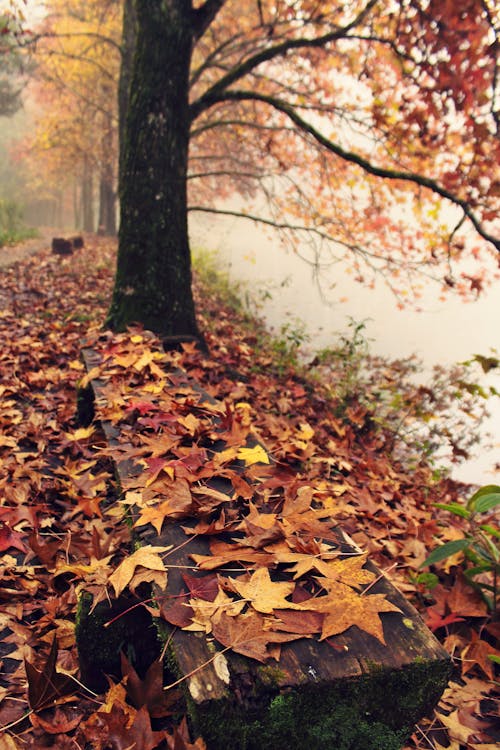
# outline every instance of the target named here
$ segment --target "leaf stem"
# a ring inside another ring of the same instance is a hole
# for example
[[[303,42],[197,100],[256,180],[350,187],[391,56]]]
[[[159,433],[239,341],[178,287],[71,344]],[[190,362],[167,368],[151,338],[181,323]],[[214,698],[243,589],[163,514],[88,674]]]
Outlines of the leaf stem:
[[[18,725],[32,714],[34,713],[34,709],[30,709],[30,710],[21,716],[21,717],[14,721],[6,725],[0,727],[0,732],[3,732],[8,730]]]
[[[166,686],[164,686],[163,690],[168,690],[175,687],[184,681],[190,678],[210,664],[221,654],[223,654],[228,651],[232,648],[232,646],[228,646],[223,649],[215,654],[209,659],[185,675],[174,682]]]

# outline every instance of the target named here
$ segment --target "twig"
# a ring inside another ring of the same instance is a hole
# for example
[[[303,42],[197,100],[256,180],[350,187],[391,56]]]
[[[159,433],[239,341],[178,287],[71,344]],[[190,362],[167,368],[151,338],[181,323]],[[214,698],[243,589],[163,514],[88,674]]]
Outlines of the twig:
[[[0,728],[0,732],[6,731],[19,724],[27,718],[32,714],[34,713],[34,709],[30,709],[29,711],[16,720],[8,724],[1,727]]]
[[[168,690],[178,685],[184,681],[188,679],[203,669],[210,664],[221,654],[223,654],[232,648],[232,646],[227,646],[221,651],[219,651],[212,657],[185,675],[174,682],[166,686],[164,686],[163,690]]]
[[[382,572],[363,590],[360,595],[362,596],[368,592],[373,586],[383,578],[384,578],[386,573],[397,567],[398,563],[394,563]]]

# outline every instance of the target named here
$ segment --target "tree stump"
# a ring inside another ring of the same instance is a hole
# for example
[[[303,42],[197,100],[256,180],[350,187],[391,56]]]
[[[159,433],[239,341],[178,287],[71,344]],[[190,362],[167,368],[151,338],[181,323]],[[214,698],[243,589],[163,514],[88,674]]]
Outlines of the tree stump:
[[[73,254],[73,245],[71,241],[67,239],[59,237],[54,237],[52,240],[52,253],[64,256]]]
[[[79,235],[71,238],[70,241],[72,245],[73,249],[82,249],[84,246],[84,241],[83,236]]]

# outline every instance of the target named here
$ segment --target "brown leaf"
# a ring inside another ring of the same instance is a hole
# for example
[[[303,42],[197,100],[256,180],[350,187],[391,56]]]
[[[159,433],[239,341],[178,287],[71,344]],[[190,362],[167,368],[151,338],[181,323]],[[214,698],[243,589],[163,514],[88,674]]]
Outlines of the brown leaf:
[[[175,727],[172,734],[166,732],[165,736],[169,750],[206,750],[206,745],[204,741],[200,736],[194,743],[191,743],[186,718],[184,717],[178,727]]]
[[[342,633],[353,625],[372,635],[385,645],[384,633],[379,613],[386,612],[402,612],[399,608],[390,602],[381,594],[369,594],[363,596],[344,584],[331,582],[328,595],[319,597],[303,602],[301,606],[305,609],[324,613],[325,617],[320,640]]]
[[[126,678],[126,693],[133,706],[138,709],[146,707],[150,716],[154,718],[164,717],[172,713],[172,707],[179,699],[180,693],[173,690],[163,691],[163,663],[158,660],[153,661],[142,681],[133,667],[122,651],[121,658],[122,675]]]
[[[321,632],[323,626],[324,614],[319,612],[305,611],[283,610],[274,610],[274,614],[277,619],[276,625],[273,625],[273,629],[305,636],[309,636],[314,633]]]
[[[289,608],[293,609],[296,606],[285,598],[294,592],[295,582],[273,582],[270,577],[269,572],[267,568],[259,568],[251,575],[249,580],[245,581],[243,577],[239,578],[229,579],[234,590],[241,595],[244,599],[248,600],[253,608],[258,612],[266,614],[272,613],[275,608]]]
[[[152,731],[150,718],[146,708],[142,707],[139,711],[132,710],[134,719],[130,723],[130,714],[119,706],[113,705],[109,713],[100,711],[92,715],[83,727],[84,736],[91,744],[93,750],[148,750],[152,750],[157,747],[161,739],[160,734]]]
[[[56,665],[58,649],[57,640],[58,639],[54,638],[47,660],[42,670],[38,670],[27,660],[25,660],[25,666],[28,682],[28,699],[31,709],[36,712],[52,706],[62,700],[66,700],[75,693],[76,683],[67,675],[62,674],[56,671]]]
[[[494,680],[495,674],[494,664],[488,657],[493,656],[500,657],[500,650],[496,649],[489,643],[481,639],[476,631],[471,631],[471,642],[461,651],[462,667],[462,676],[467,674],[477,665],[490,680]]]
[[[271,647],[279,644],[295,640],[304,636],[295,634],[275,632],[267,628],[266,619],[256,612],[251,611],[236,617],[231,617],[222,612],[219,621],[213,625],[213,635],[220,643],[236,652],[265,663],[272,654],[275,659],[279,657],[279,652]],[[272,648],[272,653],[268,652],[268,647]]]
[[[40,713],[31,715],[31,722],[34,727],[39,727],[49,734],[61,734],[70,732],[80,725],[84,714],[74,707],[58,706],[53,709],[47,709]]]

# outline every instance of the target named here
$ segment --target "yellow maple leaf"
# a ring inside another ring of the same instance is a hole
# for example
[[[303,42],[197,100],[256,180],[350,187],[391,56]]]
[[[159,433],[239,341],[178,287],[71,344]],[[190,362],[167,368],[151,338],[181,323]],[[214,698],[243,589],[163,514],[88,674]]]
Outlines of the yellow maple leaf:
[[[188,431],[190,435],[194,436],[200,425],[200,420],[193,415],[189,414],[184,417],[182,416],[177,419],[178,423],[185,427],[187,431]]]
[[[333,582],[337,581],[354,588],[358,588],[365,584],[371,583],[375,579],[376,574],[362,566],[366,563],[367,555],[363,554],[332,561],[324,562],[319,571],[325,578],[318,579],[322,587],[329,590]]]
[[[239,614],[245,606],[245,602],[241,600],[233,601],[223,590],[219,589],[216,598],[212,601],[203,600],[198,598],[194,598],[190,599],[189,604],[193,611],[193,616],[190,624],[182,629],[192,631],[201,631],[209,634],[212,630],[214,624],[220,621],[222,612],[229,616],[235,616]]]
[[[295,582],[273,582],[270,577],[269,572],[267,568],[259,568],[253,573],[248,581],[237,579],[231,579],[231,585],[243,598],[249,600],[253,609],[264,614],[268,614],[272,613],[274,609],[294,608],[296,606],[285,598],[293,592],[295,586]]]
[[[170,550],[172,545],[165,547],[161,546],[159,547],[148,545],[138,549],[133,554],[129,556],[120,564],[109,578],[109,582],[113,587],[115,592],[115,596],[118,597],[131,581],[138,566],[162,573],[159,583],[163,586],[165,581],[166,567],[159,554]]]
[[[258,445],[251,448],[240,448],[237,453],[237,458],[244,461],[245,465],[248,466],[252,465],[256,463],[262,463],[269,464],[270,462],[269,458],[262,446]]]
[[[75,442],[89,438],[95,431],[95,427],[92,425],[86,428],[80,428],[71,433],[64,433],[68,441]]]
[[[87,388],[91,381],[98,378],[101,374],[100,367],[94,367],[90,370],[86,375],[85,374],[79,382],[79,387],[83,389]]]
[[[314,429],[307,423],[300,423],[300,431],[298,435],[299,440],[308,441],[314,436]]]
[[[173,507],[168,499],[158,504],[147,506],[142,508],[139,517],[133,527],[145,526],[143,525],[151,524],[156,530],[159,536],[165,519],[166,517],[174,512],[179,512]]]

